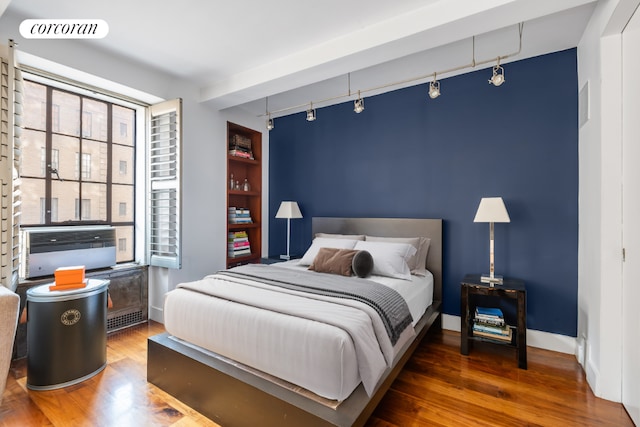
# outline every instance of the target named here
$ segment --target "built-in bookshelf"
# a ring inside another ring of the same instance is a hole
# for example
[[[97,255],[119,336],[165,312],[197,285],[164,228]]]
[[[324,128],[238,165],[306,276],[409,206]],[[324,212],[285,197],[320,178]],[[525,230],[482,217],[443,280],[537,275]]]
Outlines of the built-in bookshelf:
[[[262,174],[262,133],[227,121],[227,264],[227,268],[242,264],[260,262],[262,242],[261,238]]]

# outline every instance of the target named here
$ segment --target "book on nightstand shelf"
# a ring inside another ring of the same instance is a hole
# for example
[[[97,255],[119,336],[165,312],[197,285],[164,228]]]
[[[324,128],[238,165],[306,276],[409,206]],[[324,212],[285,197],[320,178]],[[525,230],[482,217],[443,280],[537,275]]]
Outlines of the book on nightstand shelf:
[[[503,313],[499,308],[477,307],[475,311],[475,316],[473,320],[473,334],[477,336],[503,341],[510,342],[512,338],[512,329],[505,323]]]

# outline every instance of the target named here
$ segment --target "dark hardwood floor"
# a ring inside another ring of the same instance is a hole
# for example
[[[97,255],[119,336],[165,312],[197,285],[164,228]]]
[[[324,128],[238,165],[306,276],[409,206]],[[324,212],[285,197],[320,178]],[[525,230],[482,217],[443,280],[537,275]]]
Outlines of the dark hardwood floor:
[[[583,372],[573,356],[532,348],[528,352],[529,370],[517,369],[514,349],[477,342],[468,357],[459,354],[459,333],[444,331],[429,334],[394,383],[368,422],[366,426],[388,427],[403,426],[633,426],[621,404],[596,398],[589,388]],[[107,366],[100,374],[79,384],[58,390],[35,392],[26,389],[26,361],[13,362],[0,410],[0,426],[216,426],[212,422],[146,381],[146,338],[163,331],[162,324],[150,323],[114,333],[108,337]]]

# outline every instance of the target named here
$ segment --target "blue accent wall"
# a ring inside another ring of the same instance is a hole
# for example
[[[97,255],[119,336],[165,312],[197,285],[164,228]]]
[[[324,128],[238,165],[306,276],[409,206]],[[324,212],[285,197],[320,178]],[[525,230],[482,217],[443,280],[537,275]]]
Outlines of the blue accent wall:
[[[365,98],[365,111],[355,115],[351,101],[317,110],[317,121],[307,122],[303,113],[277,118],[270,134],[269,207],[272,217],[269,221],[269,254],[276,255],[286,253],[286,220],[272,218],[282,200],[297,200],[305,218],[291,221],[291,254],[304,253],[311,241],[311,218],[315,216],[440,218],[444,220],[443,306],[445,314],[460,315],[460,281],[465,274],[488,272],[489,250],[489,224],[472,222],[481,197],[502,196],[511,218],[511,223],[495,225],[496,274],[523,279],[527,287],[527,322],[529,328],[571,336],[577,332],[578,178],[577,66],[576,48],[503,65],[507,82],[499,88],[488,84],[491,71],[487,69],[441,80],[441,97],[434,100],[427,98],[428,83]]]

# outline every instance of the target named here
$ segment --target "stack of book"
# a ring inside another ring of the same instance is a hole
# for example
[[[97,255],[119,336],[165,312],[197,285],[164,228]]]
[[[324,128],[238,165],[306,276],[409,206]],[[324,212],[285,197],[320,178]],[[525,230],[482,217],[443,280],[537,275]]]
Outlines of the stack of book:
[[[512,338],[512,331],[510,327],[506,325],[502,311],[498,308],[476,307],[475,316],[473,326],[473,335],[493,339],[506,342],[511,342]]]
[[[245,208],[229,207],[228,210],[228,220],[230,224],[248,224],[252,223],[251,215],[250,214],[250,210]]]
[[[229,154],[233,156],[251,159],[255,159],[252,152],[252,143],[250,138],[239,134],[235,134],[231,136],[229,143]]]
[[[235,231],[228,234],[228,256],[231,258],[243,256],[251,254],[250,243],[246,231]]]

